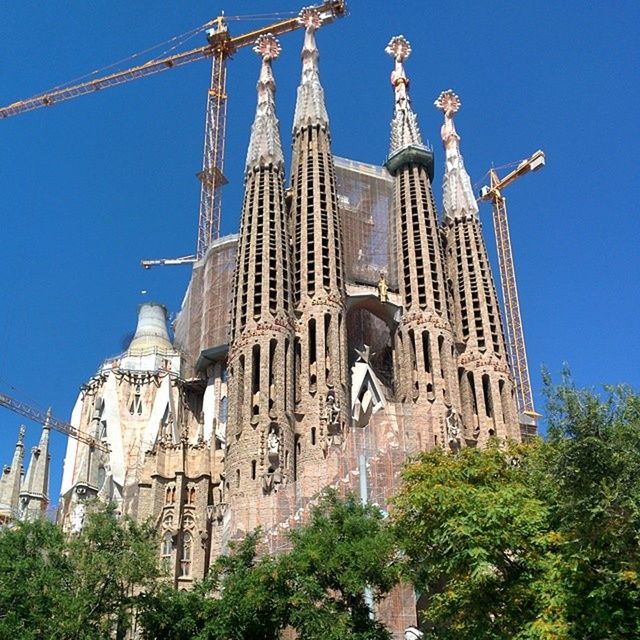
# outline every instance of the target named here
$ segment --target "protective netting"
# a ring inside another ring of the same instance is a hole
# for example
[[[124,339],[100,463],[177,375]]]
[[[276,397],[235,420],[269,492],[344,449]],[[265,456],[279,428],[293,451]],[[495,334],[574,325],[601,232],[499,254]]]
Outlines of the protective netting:
[[[383,272],[390,287],[395,288],[397,283],[394,255],[393,232],[390,213],[393,197],[393,179],[383,167],[342,158],[334,157],[343,240],[346,279],[349,283],[375,286]],[[224,237],[212,244],[204,259],[194,265],[191,279],[181,309],[174,324],[175,344],[186,357],[190,374],[194,373],[200,354],[204,351],[227,344],[229,337],[230,310],[232,301],[233,277],[238,235]]]
[[[334,157],[344,250],[346,277],[348,281],[359,284],[377,285],[381,273],[384,273],[390,286],[396,288],[397,276],[394,262],[393,235],[390,212],[393,201],[393,179],[383,167],[337,157]]]
[[[190,282],[179,313],[174,324],[175,345],[186,357],[189,375],[193,374],[199,357],[202,352],[220,346],[227,345],[229,329],[237,239],[236,235],[224,237],[212,244],[204,258],[194,265]]]
[[[284,552],[289,548],[288,532],[307,520],[311,509],[325,489],[332,486],[342,494],[349,492],[378,506],[384,511],[388,511],[391,499],[401,485],[401,471],[408,458],[427,446],[421,440],[415,425],[434,418],[427,415],[416,416],[413,407],[397,403],[387,403],[384,408],[372,416],[368,425],[363,428],[350,428],[341,445],[328,447],[325,463],[305,470],[304,478],[290,479],[272,495],[234,500],[233,510],[228,510],[223,521],[214,535],[224,546],[232,539],[252,530],[259,524],[263,532],[260,549],[273,555]],[[393,630],[395,638],[403,638],[402,631],[415,622],[416,609],[414,592],[408,588],[398,588],[379,606],[378,613]]]

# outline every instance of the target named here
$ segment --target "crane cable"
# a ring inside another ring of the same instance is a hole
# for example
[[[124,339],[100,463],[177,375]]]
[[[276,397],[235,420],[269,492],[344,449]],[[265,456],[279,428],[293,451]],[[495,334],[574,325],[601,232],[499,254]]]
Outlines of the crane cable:
[[[173,43],[172,45],[146,62],[152,62],[157,58],[165,56],[198,34],[204,31],[212,25],[214,21],[210,20],[196,28],[175,36],[148,48],[135,53],[103,67],[97,69],[53,87],[48,90],[35,95],[33,98],[45,95],[54,91],[61,90],[94,76],[100,74],[134,60],[144,55],[156,50],[160,47]]]

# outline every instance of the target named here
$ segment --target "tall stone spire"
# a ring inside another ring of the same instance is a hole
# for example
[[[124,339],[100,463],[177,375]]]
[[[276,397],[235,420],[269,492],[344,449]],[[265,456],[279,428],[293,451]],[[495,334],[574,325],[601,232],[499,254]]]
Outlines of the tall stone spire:
[[[459,404],[454,343],[451,322],[443,244],[431,184],[433,173],[433,151],[423,144],[407,93],[408,81],[403,64],[411,51],[409,43],[400,35],[390,41],[385,51],[394,59],[394,70],[391,76],[395,101],[391,130],[390,154],[386,166],[394,178],[394,219],[396,256],[400,297],[404,312],[396,332],[397,372],[401,401],[414,406],[414,421],[417,426],[415,447],[426,449],[446,443],[446,419],[456,411]]]
[[[412,109],[408,92],[409,80],[405,72],[403,63],[410,55],[412,51],[409,42],[400,34],[392,38],[385,50],[395,61],[394,69],[391,74],[391,83],[394,88],[395,100],[394,113],[391,124],[390,156],[409,145],[423,146],[423,144],[416,116]]]
[[[319,55],[314,34],[322,22],[317,9],[302,9],[299,19],[305,30],[302,52],[302,79],[298,88],[293,130],[293,146],[291,176],[291,201],[290,216],[293,236],[294,292],[298,337],[295,343],[295,370],[296,462],[299,493],[304,497],[310,497],[322,488],[319,482],[331,447],[340,443],[348,423],[348,358],[346,340],[345,282],[343,268],[343,253],[335,173],[326,109],[318,68]]]
[[[283,159],[274,100],[275,84],[271,70],[271,61],[276,58],[280,50],[277,40],[271,36],[260,36],[254,49],[262,59],[258,90],[258,101],[245,172],[245,188],[234,283],[229,360],[229,418],[227,424],[225,463],[225,498],[233,509],[236,527],[246,531],[255,527],[260,498],[275,491],[293,475],[294,428],[293,423],[293,343],[294,331],[290,276],[290,247],[285,205]]]
[[[49,444],[51,409],[47,413],[47,418],[43,427],[38,446],[32,448],[31,458],[20,493],[20,505],[21,517],[26,520],[31,520],[44,515],[49,501],[49,467],[50,463]]]
[[[275,109],[275,82],[272,71],[271,62],[280,54],[280,46],[277,40],[270,36],[261,36],[258,40],[254,49],[262,58],[262,63],[257,88],[258,97],[256,114],[252,128],[246,163],[246,169],[272,164],[280,169],[284,164],[284,160],[279,130],[279,125]]]
[[[16,518],[18,513],[20,488],[22,477],[23,468],[25,427],[21,425],[11,465],[5,466],[0,477],[0,524],[8,522]]]
[[[319,55],[315,40],[315,32],[321,24],[321,18],[319,12],[311,7],[301,10],[299,21],[305,28],[304,43],[301,56],[302,60],[302,79],[297,91],[297,99],[294,117],[294,135],[296,130],[306,125],[320,125],[324,127],[328,126],[328,117],[324,100],[324,93],[320,81],[318,65]]]
[[[452,90],[441,92],[434,105],[444,113],[444,123],[441,129],[441,136],[445,152],[446,165],[443,181],[443,206],[445,219],[478,215],[478,207],[473,191],[470,178],[464,167],[464,163],[459,146],[460,138],[456,131],[453,118],[462,104],[458,97]]]
[[[459,377],[464,433],[468,442],[484,444],[490,436],[520,438],[513,383],[507,361],[499,305],[470,179],[465,169],[459,146],[460,138],[456,131],[453,120],[461,105],[459,98],[452,90],[441,92],[434,104],[444,115],[444,123],[440,131],[446,156],[446,167],[443,182],[444,222],[447,236],[449,277],[453,285],[453,322],[459,350]]]

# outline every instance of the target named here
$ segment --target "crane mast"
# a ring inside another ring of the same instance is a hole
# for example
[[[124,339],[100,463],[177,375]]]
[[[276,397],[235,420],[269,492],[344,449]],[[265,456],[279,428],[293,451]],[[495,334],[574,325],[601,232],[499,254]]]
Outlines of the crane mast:
[[[109,448],[107,444],[94,438],[87,434],[82,432],[68,423],[60,420],[52,416],[50,411],[44,412],[25,403],[17,400],[5,394],[0,394],[0,405],[26,418],[43,425],[47,425],[55,430],[103,452],[109,452]]]
[[[504,188],[526,173],[540,169],[545,163],[544,153],[538,150],[528,159],[521,162],[516,169],[500,180],[495,170],[489,170],[490,185],[481,188],[479,200],[492,201],[494,230],[496,241],[504,309],[509,357],[515,385],[518,410],[524,420],[528,418],[534,428],[536,419],[539,415],[535,410],[529,372],[518,294],[516,277],[509,230],[506,201],[501,192]]]

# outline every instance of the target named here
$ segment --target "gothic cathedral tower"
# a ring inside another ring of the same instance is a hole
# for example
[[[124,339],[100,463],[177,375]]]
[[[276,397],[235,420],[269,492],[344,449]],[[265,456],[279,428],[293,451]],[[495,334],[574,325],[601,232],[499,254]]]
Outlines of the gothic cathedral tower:
[[[453,118],[461,105],[457,95],[450,90],[441,93],[435,103],[436,107],[443,111],[445,120],[441,132],[446,159],[443,189],[444,224],[447,238],[447,265],[453,288],[454,327],[459,347],[458,375],[462,404],[462,415],[466,439],[469,443],[484,445],[491,436],[519,439],[518,415],[515,404],[513,383],[508,365],[498,300],[485,245],[476,201],[459,147],[460,138],[455,129]]]
[[[409,42],[400,35],[391,40],[386,50],[394,59],[395,65],[391,78],[395,96],[395,105],[391,128],[390,152],[385,166],[394,177],[394,205],[395,245],[400,297],[404,310],[396,334],[396,347],[399,357],[397,364],[401,403],[410,407],[415,418],[416,446],[422,450],[442,445],[445,439],[446,422],[458,409],[459,397],[456,373],[455,350],[448,299],[448,285],[443,253],[443,243],[432,190],[433,168],[433,150],[423,143],[415,114],[412,109],[408,94],[408,80],[402,63],[411,53]]]
[[[348,389],[347,348],[345,326],[345,281],[343,272],[341,227],[339,218],[335,171],[331,147],[328,118],[318,68],[319,53],[315,41],[314,32],[320,25],[321,19],[316,9],[304,9],[299,18],[306,30],[302,52],[302,79],[298,88],[293,129],[293,158],[291,176],[290,226],[293,240],[294,293],[297,334],[295,345],[296,468],[301,495],[307,498],[324,487],[323,462],[331,445],[339,443],[345,430],[344,420],[339,407],[347,407]]]
[[[229,418],[226,437],[225,473],[225,495],[230,508],[235,512],[239,529],[252,530],[259,522],[258,512],[262,497],[272,493],[292,476],[295,427],[293,417],[293,353],[294,331],[290,275],[290,245],[286,217],[284,185],[284,160],[274,102],[275,84],[270,63],[279,55],[280,48],[276,38],[261,35],[254,50],[263,58],[257,87],[258,99],[245,168],[245,187],[234,284],[229,361]]]

